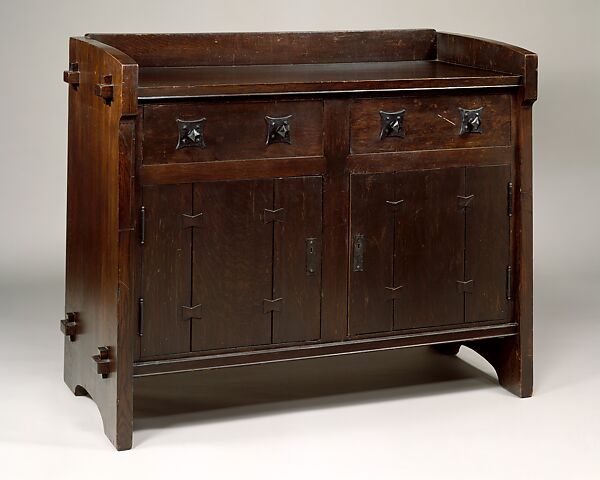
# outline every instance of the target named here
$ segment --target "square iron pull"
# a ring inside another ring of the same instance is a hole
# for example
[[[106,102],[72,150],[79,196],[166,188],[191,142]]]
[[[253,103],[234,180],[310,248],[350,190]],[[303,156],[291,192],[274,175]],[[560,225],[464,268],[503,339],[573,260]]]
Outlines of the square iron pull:
[[[387,137],[396,137],[403,138],[405,137],[404,122],[405,109],[395,112],[389,112],[381,111],[379,112],[381,121],[380,140],[382,140]]]
[[[463,135],[471,133],[476,133],[480,134],[483,133],[482,126],[482,121],[481,117],[482,115],[483,107],[475,109],[466,109],[459,107],[459,111],[461,116],[461,123],[459,135]]]
[[[206,118],[201,118],[197,120],[189,120],[175,119],[178,127],[179,135],[178,142],[176,146],[176,150],[191,147],[200,148],[206,148],[206,145],[204,137],[204,133]]]
[[[266,145],[269,145],[277,143],[286,143],[291,144],[291,131],[290,120],[293,115],[288,115],[284,117],[275,117],[265,116],[265,120],[267,124],[267,132]]]

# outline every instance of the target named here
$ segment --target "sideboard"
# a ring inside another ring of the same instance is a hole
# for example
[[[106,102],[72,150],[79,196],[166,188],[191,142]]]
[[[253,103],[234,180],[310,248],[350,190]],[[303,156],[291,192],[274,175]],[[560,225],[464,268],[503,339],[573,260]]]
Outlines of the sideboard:
[[[132,448],[134,381],[135,377],[429,345],[446,354],[455,355],[461,346],[474,349],[494,367],[501,385],[521,398],[532,395],[532,106],[537,96],[537,56],[524,49],[489,40],[423,29],[355,32],[171,34],[92,34],[70,39],[69,69],[63,75],[69,86],[66,299],[61,329],[65,335],[64,380],[76,395],[91,395],[100,410],[106,434],[118,450]]]

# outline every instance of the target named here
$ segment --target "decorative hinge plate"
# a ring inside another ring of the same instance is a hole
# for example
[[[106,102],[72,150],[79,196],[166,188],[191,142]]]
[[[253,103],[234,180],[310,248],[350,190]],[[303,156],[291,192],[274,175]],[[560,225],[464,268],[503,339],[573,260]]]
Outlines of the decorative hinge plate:
[[[512,300],[512,267],[509,265],[506,270],[506,297],[508,301]]]
[[[281,311],[283,300],[283,298],[278,298],[276,299],[264,299],[263,302],[263,312],[264,314],[269,313],[274,311],[279,312]]]
[[[460,208],[467,208],[475,197],[475,195],[470,195],[466,196],[457,196],[457,201],[459,209]]]
[[[202,304],[198,304],[190,307],[186,306],[180,306],[180,312],[181,320],[189,320],[195,318],[201,318],[202,314]]]
[[[203,213],[199,213],[195,215],[182,214],[182,229],[191,228],[201,228],[203,225]]]
[[[285,222],[285,210],[282,208],[272,210],[270,209],[264,209],[263,222],[266,224],[272,222]]]
[[[457,287],[459,291],[459,292],[468,293],[472,293],[473,291],[473,280],[468,280],[466,281],[457,281]]]
[[[397,212],[400,208],[404,202],[403,198],[402,200],[397,200],[393,201],[389,200],[386,200],[386,204],[389,208],[391,212]]]
[[[404,286],[400,285],[401,286],[391,287],[385,287],[387,291],[387,299],[390,300],[395,300],[400,299],[400,295]]]

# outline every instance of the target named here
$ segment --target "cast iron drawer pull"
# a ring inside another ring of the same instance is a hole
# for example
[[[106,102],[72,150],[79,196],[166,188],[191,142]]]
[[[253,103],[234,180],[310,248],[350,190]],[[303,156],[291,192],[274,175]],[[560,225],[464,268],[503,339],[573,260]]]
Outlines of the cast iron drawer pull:
[[[179,131],[179,137],[176,149],[180,149],[189,147],[204,148],[206,147],[204,136],[204,126],[207,118],[200,118],[202,119],[188,121],[176,119]]]
[[[459,106],[459,111],[461,116],[461,120],[460,135],[471,133],[483,133],[482,128],[482,122],[481,118],[483,109],[482,107],[475,109],[464,109]]]
[[[382,140],[387,137],[398,137],[405,138],[404,121],[405,109],[395,112],[390,112],[380,111],[381,124],[380,139]]]
[[[286,143],[291,144],[291,132],[290,121],[292,114],[284,117],[275,117],[265,116],[265,120],[267,124],[267,133],[266,144],[269,145],[277,143]]]

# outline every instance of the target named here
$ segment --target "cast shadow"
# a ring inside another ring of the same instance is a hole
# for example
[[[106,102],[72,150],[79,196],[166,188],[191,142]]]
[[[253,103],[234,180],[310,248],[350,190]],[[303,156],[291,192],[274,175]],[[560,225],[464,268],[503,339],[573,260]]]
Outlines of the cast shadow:
[[[299,411],[333,408],[342,406],[409,399],[415,397],[432,396],[478,389],[497,388],[502,392],[496,378],[454,356],[440,354],[426,347],[323,358],[221,369],[205,371],[137,378],[134,384],[134,397],[136,444],[143,442],[151,430],[187,425],[197,425]]]

